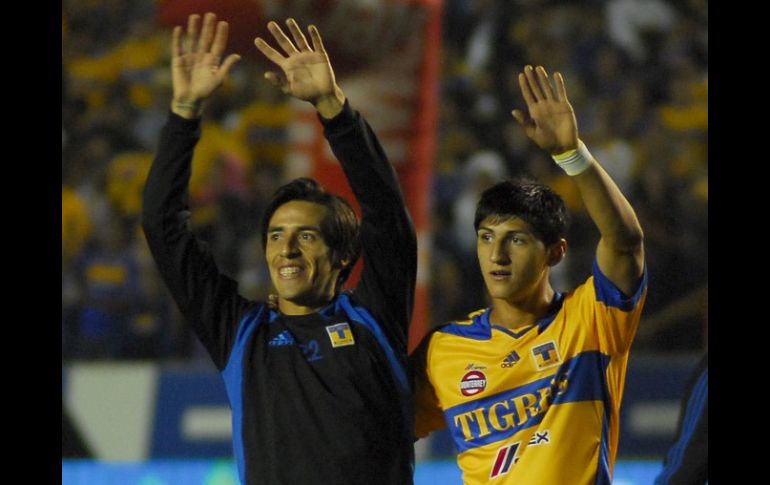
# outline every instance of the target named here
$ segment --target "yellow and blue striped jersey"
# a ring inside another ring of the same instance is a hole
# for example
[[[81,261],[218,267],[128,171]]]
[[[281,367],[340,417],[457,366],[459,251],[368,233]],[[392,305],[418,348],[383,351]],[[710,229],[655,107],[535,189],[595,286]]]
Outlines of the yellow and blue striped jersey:
[[[638,325],[646,294],[647,278],[646,270],[634,295],[627,297],[604,276],[594,261],[592,277],[568,294],[557,294],[549,314],[532,325],[516,332],[490,323],[491,308],[471,313],[468,320],[451,323],[440,327],[429,336],[415,354],[416,434],[422,438],[434,430],[448,426],[458,453],[457,459],[465,484],[610,484],[618,444],[620,407],[630,346]]]

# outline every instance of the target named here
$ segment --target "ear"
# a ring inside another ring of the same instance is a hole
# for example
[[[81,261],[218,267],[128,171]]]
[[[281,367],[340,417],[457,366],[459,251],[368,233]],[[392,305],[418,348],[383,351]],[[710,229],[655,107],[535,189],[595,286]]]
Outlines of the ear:
[[[552,267],[556,265],[561,262],[564,258],[566,254],[567,248],[567,242],[563,237],[560,240],[549,247],[547,251],[547,257],[546,261],[548,265]]]

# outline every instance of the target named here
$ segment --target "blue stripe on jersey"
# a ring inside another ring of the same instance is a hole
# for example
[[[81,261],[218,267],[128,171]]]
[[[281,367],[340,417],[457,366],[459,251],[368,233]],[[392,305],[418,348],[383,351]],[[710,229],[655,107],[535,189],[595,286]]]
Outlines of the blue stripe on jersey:
[[[266,306],[260,303],[246,312],[239,325],[235,342],[226,366],[222,373],[232,412],[232,442],[240,479],[242,483],[247,483],[245,475],[245,458],[242,429],[243,423],[243,397],[242,393],[243,371],[243,357],[247,343],[252,333],[259,327]]]
[[[270,310],[269,313],[268,323],[272,324],[280,315],[279,311],[272,309],[274,310]]]
[[[667,461],[664,469],[655,480],[655,485],[664,485],[668,483],[672,475],[680,469],[686,448],[693,436],[697,422],[701,419],[704,408],[708,400],[708,369],[706,368],[699,378],[694,387],[685,410],[685,415],[679,439],[669,451],[667,457]]]
[[[524,335],[532,329],[535,328],[535,324],[531,324],[519,332],[514,331],[505,327],[498,325],[492,325],[492,329],[493,328],[506,334],[518,339]]]
[[[596,260],[594,259],[592,267],[594,278],[594,284],[597,300],[608,306],[618,308],[624,311],[629,311],[633,309],[641,297],[647,285],[647,270],[646,265],[643,271],[643,274],[636,292],[630,297],[627,296],[611,281],[601,271]]]
[[[599,446],[599,462],[596,471],[596,480],[594,483],[597,485],[612,485],[612,479],[610,476],[610,451],[609,447],[610,433],[610,422],[609,403],[605,399],[604,406],[604,416],[602,419],[602,440]],[[609,391],[607,391],[607,397],[609,397]]]
[[[451,323],[438,329],[439,332],[446,333],[466,338],[477,340],[489,340],[491,337],[491,328],[489,320],[489,315],[492,308],[487,308],[482,314],[474,316],[470,324],[463,324]]]
[[[412,435],[414,431],[414,415],[411,388],[406,373],[404,364],[396,355],[389,341],[383,332],[380,326],[371,314],[363,307],[353,305],[348,294],[343,293],[337,299],[334,306],[342,309],[351,320],[361,324],[370,330],[385,354],[389,364],[400,395],[400,404],[407,435]]]
[[[444,414],[457,449],[461,452],[508,438],[522,430],[540,424],[546,411],[551,405],[582,401],[593,401],[600,400],[606,404],[606,387],[604,383],[609,357],[596,351],[582,353],[562,364],[557,371],[550,375],[516,388],[481,399],[474,400],[446,409]]]
[[[503,326],[491,324],[489,319],[492,312],[492,308],[487,308],[481,314],[477,314],[473,316],[470,324],[465,324],[451,323],[438,329],[439,332],[445,333],[476,340],[489,340],[491,337],[491,329],[495,328],[515,338],[519,338],[528,332],[533,327],[528,327],[520,332],[516,332]],[[535,322],[538,327],[538,333],[542,333],[554,320],[559,311],[563,305],[564,297],[563,293],[556,292],[548,314]]]
[[[342,294],[337,298],[336,306],[340,306],[351,319],[362,324],[371,331],[377,341],[384,352],[389,363],[397,384],[402,392],[406,394],[410,394],[410,388],[403,363],[397,358],[394,351],[379,325],[371,314],[363,307],[353,305],[348,294]]]

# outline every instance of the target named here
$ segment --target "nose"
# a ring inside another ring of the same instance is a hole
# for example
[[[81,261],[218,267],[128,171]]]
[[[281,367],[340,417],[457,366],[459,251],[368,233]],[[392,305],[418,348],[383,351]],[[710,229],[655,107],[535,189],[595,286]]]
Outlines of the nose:
[[[491,262],[501,265],[510,263],[510,259],[504,245],[505,241],[501,240],[496,240],[493,244],[490,253],[489,258]]]
[[[296,237],[292,236],[285,238],[281,247],[281,255],[287,258],[295,257],[299,254],[299,250]]]

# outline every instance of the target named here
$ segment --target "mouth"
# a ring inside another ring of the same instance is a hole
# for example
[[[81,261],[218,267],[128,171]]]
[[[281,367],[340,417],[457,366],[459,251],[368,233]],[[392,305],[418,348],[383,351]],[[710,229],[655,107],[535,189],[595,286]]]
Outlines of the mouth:
[[[278,274],[281,279],[293,279],[299,276],[303,269],[301,266],[295,265],[290,265],[286,266],[282,266],[278,268]]]
[[[511,271],[507,270],[493,270],[495,271],[490,271],[489,274],[493,280],[500,281],[502,281],[507,279],[512,275]]]

